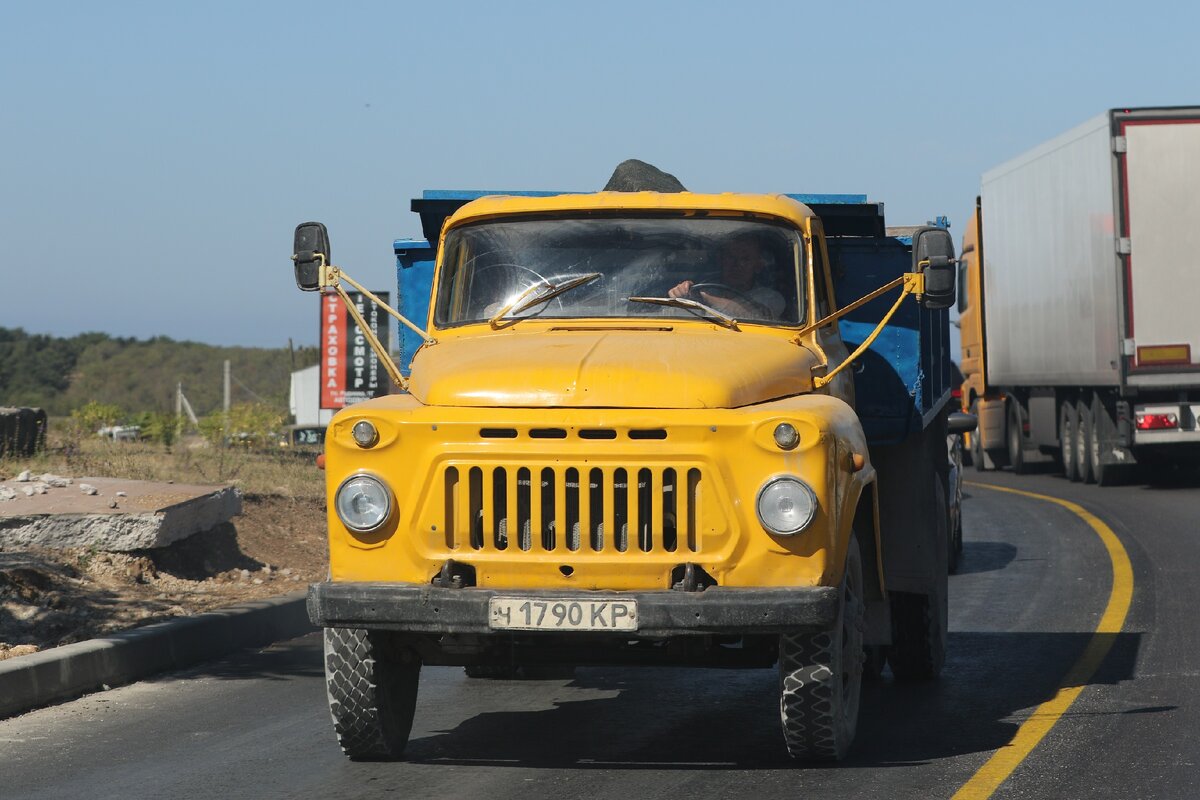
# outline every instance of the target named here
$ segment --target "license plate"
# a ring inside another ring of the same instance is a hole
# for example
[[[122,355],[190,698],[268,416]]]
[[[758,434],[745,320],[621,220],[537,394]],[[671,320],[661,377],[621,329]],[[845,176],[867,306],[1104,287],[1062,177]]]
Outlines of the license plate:
[[[500,597],[492,597],[489,604],[489,625],[491,629],[516,630],[635,631],[638,627],[637,614],[637,600],[603,600],[535,599]]]

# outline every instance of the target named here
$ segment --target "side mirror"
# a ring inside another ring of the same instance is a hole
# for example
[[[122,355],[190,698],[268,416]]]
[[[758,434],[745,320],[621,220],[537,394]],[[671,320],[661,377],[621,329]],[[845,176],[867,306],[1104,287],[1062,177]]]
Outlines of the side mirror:
[[[922,298],[922,304],[929,309],[946,309],[953,305],[956,299],[955,289],[957,265],[952,237],[947,229],[936,227],[922,227],[913,234],[912,257],[913,255],[913,272],[923,272],[925,276],[925,292]]]
[[[948,415],[947,424],[947,432],[950,434],[961,434],[974,431],[978,425],[978,420],[975,415],[962,412],[953,412]]]
[[[295,230],[293,256],[295,278],[298,288],[303,291],[318,291],[321,287],[321,271],[322,261],[319,256],[323,255],[325,264],[331,264],[330,248],[328,232],[324,224],[317,222],[306,222],[297,226]]]

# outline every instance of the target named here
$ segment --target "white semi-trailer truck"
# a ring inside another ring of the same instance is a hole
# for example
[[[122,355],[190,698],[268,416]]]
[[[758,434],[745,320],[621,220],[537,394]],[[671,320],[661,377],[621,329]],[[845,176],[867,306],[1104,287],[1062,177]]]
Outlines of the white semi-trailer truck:
[[[1109,484],[1125,478],[1137,463],[1195,461],[1200,454],[1200,159],[1200,107],[1113,109],[985,173],[975,215],[964,234],[959,301],[963,355],[963,404],[977,412],[981,424],[971,443],[973,462],[981,470],[1007,465],[1019,473],[1033,462],[1056,458],[1070,480]]]

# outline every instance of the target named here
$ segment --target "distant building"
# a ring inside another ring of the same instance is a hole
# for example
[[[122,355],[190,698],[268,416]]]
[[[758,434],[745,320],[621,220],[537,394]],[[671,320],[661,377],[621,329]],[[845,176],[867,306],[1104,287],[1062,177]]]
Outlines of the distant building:
[[[292,372],[290,388],[290,410],[296,426],[327,426],[335,411],[331,409],[320,409],[320,365],[314,365],[310,367]]]

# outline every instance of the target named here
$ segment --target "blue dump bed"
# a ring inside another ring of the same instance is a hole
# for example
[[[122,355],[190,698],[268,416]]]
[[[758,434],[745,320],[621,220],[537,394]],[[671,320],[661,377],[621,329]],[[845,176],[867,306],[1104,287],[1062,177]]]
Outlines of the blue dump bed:
[[[949,401],[951,385],[948,310],[930,311],[909,298],[855,365],[856,406],[871,444],[897,444],[926,427]],[[885,231],[882,204],[866,202],[864,195],[819,195],[789,194],[821,216],[826,234],[837,302],[846,305],[911,270],[911,240],[907,237],[889,237]],[[412,200],[412,210],[421,216],[424,239],[399,239],[394,242],[398,282],[398,310],[421,325],[428,319],[436,244],[444,220],[468,201],[488,195],[549,196],[561,192],[541,191],[426,190],[421,198]],[[864,341],[898,296],[898,289],[852,312],[839,323],[842,337],[851,351]],[[412,356],[422,339],[405,327],[399,325],[398,364],[407,376]]]

